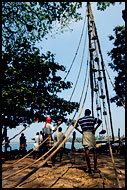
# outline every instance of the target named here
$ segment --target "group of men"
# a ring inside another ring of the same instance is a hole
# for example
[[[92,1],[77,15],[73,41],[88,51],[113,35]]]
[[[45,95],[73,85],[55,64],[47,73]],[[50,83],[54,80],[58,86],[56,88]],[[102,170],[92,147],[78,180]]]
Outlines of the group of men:
[[[100,172],[97,167],[97,162],[96,145],[95,132],[102,122],[101,120],[96,118],[92,116],[90,116],[91,112],[89,109],[86,109],[84,115],[85,113],[84,117],[80,118],[77,123],[75,127],[81,134],[82,132],[82,144],[84,148],[85,152],[86,162],[87,160],[88,172],[91,173],[93,172],[96,173]],[[47,138],[47,139],[40,148],[41,149],[36,149],[36,151],[46,153],[54,145],[54,141],[55,141],[56,142],[61,138],[60,142],[59,142],[57,146],[63,141],[65,137],[62,132],[62,128],[60,126],[58,129],[58,134],[57,132],[54,136],[54,140],[52,136],[53,132],[57,131],[56,130],[51,123],[51,118],[47,116],[46,121],[44,127],[43,127],[41,132],[36,134],[36,137],[32,139],[35,140],[34,149],[38,147],[42,142],[43,141]],[[91,169],[90,159],[89,154],[90,151],[92,151],[94,156],[94,170]],[[55,164],[56,157],[58,152],[57,153],[53,155],[51,159],[52,161],[52,166],[56,165]],[[60,155],[60,160],[61,162],[63,151],[63,147],[59,149]],[[36,153],[36,159],[38,155]],[[80,125],[81,129],[78,128]],[[95,125],[95,124],[97,124],[96,128]],[[61,137],[61,136],[64,136],[62,138]],[[46,158],[47,156],[43,157]],[[54,148],[53,151],[55,150]]]
[[[36,159],[40,156],[41,156],[42,152],[44,154],[47,152],[53,147],[54,143],[56,143],[60,138],[60,142],[54,147],[57,148],[60,143],[64,140],[65,136],[63,136],[62,129],[61,127],[58,128],[58,132],[54,134],[54,140],[52,136],[52,135],[56,130],[51,123],[51,118],[49,117],[47,117],[46,120],[44,127],[42,128],[42,132],[41,130],[39,135],[39,132],[37,132],[35,137],[31,139],[35,141],[34,145],[34,149],[36,149],[35,151],[34,158]],[[56,166],[55,165],[55,164],[57,153],[60,153],[60,161],[61,163],[63,152],[63,145],[56,154],[53,155],[51,159],[52,161],[52,167]],[[38,149],[37,147],[44,141],[45,141]],[[46,162],[45,166],[49,165]],[[47,155],[43,158],[46,159]],[[52,149],[52,153],[54,150],[56,149]]]

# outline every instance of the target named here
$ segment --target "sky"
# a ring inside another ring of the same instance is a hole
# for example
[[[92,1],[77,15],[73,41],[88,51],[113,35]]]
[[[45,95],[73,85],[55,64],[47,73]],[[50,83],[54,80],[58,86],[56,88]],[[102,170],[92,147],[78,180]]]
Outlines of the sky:
[[[55,55],[55,61],[61,65],[65,66],[67,71],[69,69],[76,52],[81,34],[84,20],[78,22],[74,22],[68,26],[74,30],[55,35],[56,36],[52,38],[50,34],[47,36],[47,40],[44,40],[38,44],[38,45],[43,53],[50,51]],[[122,11],[125,7],[125,3],[122,3],[120,6],[117,2],[115,6],[110,6],[104,11],[100,11],[96,9],[96,3],[92,2],[91,5],[99,39],[102,53],[103,55],[104,62],[113,82],[116,73],[109,68],[108,63],[111,62],[110,57],[107,56],[107,52],[113,48],[112,42],[107,39],[109,35],[113,34],[113,28],[119,25],[124,25],[122,17]],[[125,134],[125,109],[122,107],[116,107],[115,103],[111,103],[111,108],[112,118],[113,124],[114,136],[118,136],[118,128],[120,128],[120,134],[121,136]],[[76,58],[73,66],[66,80],[73,82],[73,87],[74,87],[77,77],[82,58],[83,47],[85,38],[85,33],[82,39],[82,43],[80,47]],[[88,47],[86,44],[85,54],[81,74],[75,91],[71,101],[78,102],[80,98],[84,80],[86,69],[86,62],[88,54]],[[39,130],[40,132],[45,123],[34,123],[29,126],[24,132],[27,142],[32,142],[31,138],[33,138],[36,134]],[[23,128],[23,126],[19,126],[15,129],[8,129],[8,137],[10,138],[21,131]],[[81,117],[84,115],[84,110],[91,107],[90,89],[89,88],[84,108]],[[59,96],[69,100],[72,92],[74,88],[67,90],[63,91]],[[107,80],[109,95],[110,98],[115,95],[112,86],[107,76]],[[80,10],[84,19],[86,12],[86,2]],[[19,142],[20,135],[11,141],[12,142]],[[98,136],[100,131],[101,131],[102,127],[99,127],[96,132],[96,136]],[[64,123],[61,126],[64,132],[67,127]],[[64,79],[66,74],[61,72],[59,75]],[[76,132],[76,137],[81,137],[81,134],[78,132]],[[108,128],[110,136],[111,134],[110,124]],[[74,113],[67,117],[72,118]],[[79,112],[76,115],[75,119],[77,119]],[[88,43],[88,38],[85,42]],[[104,130],[106,128],[103,126]],[[67,135],[70,130],[68,130]],[[69,136],[72,137],[72,134]],[[85,91],[84,94],[85,97]],[[109,119],[108,122],[109,125]],[[85,88],[86,90],[86,85]],[[81,104],[82,106],[82,101]],[[71,129],[72,125],[70,128]]]

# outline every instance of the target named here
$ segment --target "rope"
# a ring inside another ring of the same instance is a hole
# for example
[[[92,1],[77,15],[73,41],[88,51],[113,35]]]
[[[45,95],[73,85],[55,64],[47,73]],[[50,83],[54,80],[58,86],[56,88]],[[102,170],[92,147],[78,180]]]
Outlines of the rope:
[[[109,148],[112,161],[114,170],[115,172],[116,177],[119,189],[120,188],[121,188],[120,182],[119,181],[118,174],[116,169],[114,160],[111,147],[110,140],[108,132],[108,129],[106,120],[106,116],[104,115],[106,127],[108,139],[109,144]]]
[[[16,164],[23,160],[28,156],[31,154],[37,149],[41,146],[42,146],[43,143],[49,139],[49,137],[47,137],[41,144],[29,153],[22,158],[20,159],[11,166],[12,167]],[[88,68],[88,60],[87,62],[87,66],[86,71],[85,78],[83,86],[83,91],[82,89],[81,97],[79,103],[80,105],[81,101],[83,94],[84,89],[86,81],[87,72]],[[78,80],[76,80],[75,88],[74,88],[73,92],[69,101],[71,100],[73,94],[76,87],[77,83]],[[83,61],[84,53],[85,49],[85,45],[84,47],[82,59],[82,63]],[[56,131],[58,127],[61,123],[62,122],[62,120],[57,126],[55,129]],[[73,120],[76,114],[76,111],[73,117]],[[2,171],[8,170],[8,168],[4,170]],[[79,71],[80,74],[81,70],[81,68]],[[78,77],[77,79],[79,79],[79,74]],[[86,42],[86,39],[85,40]]]
[[[72,92],[72,94],[69,100],[70,102],[71,100],[77,85],[80,75],[83,63],[84,56],[85,52],[86,42],[87,35],[85,35],[85,40],[83,49],[82,60],[81,58],[81,63],[79,71],[76,82],[74,88]]]
[[[5,178],[2,179],[4,180],[9,178],[23,171],[28,168],[30,168],[28,167],[33,165],[43,158],[50,152],[51,152],[52,149],[57,145],[62,138],[62,136],[59,140],[59,141],[57,141],[55,145],[48,151],[44,154],[38,159],[36,160],[31,164],[27,165],[27,166],[22,168],[22,169],[17,171],[17,172],[14,173],[9,175],[10,176],[6,176]],[[40,147],[51,135],[50,135],[45,139],[46,140],[42,142],[42,144],[41,144],[36,148]],[[27,156],[28,156],[28,155],[27,154]],[[24,160],[24,157],[23,158]],[[20,159],[20,161],[21,161],[21,160]]]
[[[51,149],[38,159],[32,163],[32,165],[30,164],[27,166],[16,172],[15,173],[5,177],[4,179],[3,177],[3,181],[5,179],[9,179],[7,178],[14,176],[16,174],[17,174],[26,169],[30,166],[31,166],[40,160],[41,159],[45,156],[50,152],[51,152],[51,151],[59,142],[65,134],[69,128],[72,124],[72,122],[76,114],[76,111],[75,113],[72,120],[71,121],[68,127],[65,131],[61,138],[60,137],[59,141],[56,142],[56,143]],[[13,166],[17,163],[18,163],[32,153],[34,150],[32,151],[28,154],[26,155],[15,163],[14,162]],[[49,137],[47,137],[35,150],[39,148]],[[83,91],[84,89],[82,91],[81,97],[79,103],[81,103],[81,100],[83,95]],[[86,82],[86,76],[85,79],[83,87],[84,88]],[[59,125],[54,129],[56,130],[61,123],[59,123]],[[87,64],[87,65],[86,74],[87,72],[88,66],[88,62]]]
[[[13,187],[15,187],[21,183],[23,182],[21,181],[23,181],[28,177],[34,173],[48,161],[60,148],[65,142],[68,138],[69,136],[72,132],[75,127],[80,116],[82,112],[85,102],[88,90],[89,80],[88,78],[87,92],[86,90],[86,92],[82,107],[79,114],[77,119],[74,125],[66,137],[61,144],[57,147],[55,151],[50,154],[48,158],[45,158],[47,159],[42,162],[44,163],[42,163],[34,169],[28,174],[25,176],[20,180],[19,179],[19,183],[18,181]]]
[[[20,162],[25,159],[25,158],[31,154],[37,149],[43,145],[45,141],[47,141],[49,139],[49,135],[41,144],[30,152],[22,158],[15,162],[11,167],[12,167],[16,164]],[[61,122],[56,126],[55,130],[57,130],[57,129],[61,123]],[[3,171],[10,169],[8,168],[4,170]]]
[[[78,52],[81,42],[83,35],[85,25],[86,21],[86,14],[85,17],[83,25],[82,31],[79,42],[76,52],[71,65],[64,79],[64,81],[65,81],[68,75],[69,74],[72,67],[76,58]]]
[[[23,160],[28,156],[31,154],[37,149],[41,146],[42,146],[43,143],[47,140],[48,140],[49,137],[47,137],[41,144],[29,153],[22,158],[20,159],[11,166],[12,167]],[[87,73],[88,67],[88,62],[87,60],[87,65],[86,69],[85,78],[82,91],[81,96],[79,102],[80,105],[83,95],[84,89],[85,87],[87,74],[88,72]],[[70,123],[68,128],[67,129],[71,126],[72,122],[73,121],[77,111],[75,111],[75,113]],[[9,168],[5,169],[2,171],[5,171],[9,169]],[[61,138],[62,140],[62,138],[65,134],[65,132]],[[58,127],[60,124],[59,122],[59,124]],[[57,130],[57,127],[56,128]]]
[[[89,77],[88,80],[87,88],[85,96],[82,107],[79,114],[77,119],[74,125],[66,137],[62,142],[56,149],[56,150],[49,155],[41,164],[34,169],[28,174],[18,181],[13,187],[13,188],[20,184],[21,182],[22,184],[22,180],[23,181],[28,177],[34,173],[48,161],[60,148],[65,142],[68,138],[69,136],[72,132],[75,127],[80,116],[82,112],[85,102],[87,96],[89,81]],[[4,178],[3,179],[3,180],[8,178],[13,175],[10,175]],[[43,156],[39,158],[39,159],[34,162],[35,163],[39,161],[44,155]],[[14,175],[20,172],[15,172],[17,173],[13,174]],[[29,167],[28,165],[26,168],[25,166],[25,169]]]

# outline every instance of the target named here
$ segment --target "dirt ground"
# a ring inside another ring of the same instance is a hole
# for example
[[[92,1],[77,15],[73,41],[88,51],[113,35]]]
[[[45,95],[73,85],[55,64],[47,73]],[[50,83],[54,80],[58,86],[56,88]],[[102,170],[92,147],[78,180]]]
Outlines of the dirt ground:
[[[98,167],[101,171],[101,173],[96,173],[98,174],[93,173],[91,174],[87,173],[87,168],[86,161],[84,157],[84,153],[75,152],[73,153],[69,152],[71,153],[64,153],[63,156],[62,162],[59,162],[59,157],[57,157],[57,160],[54,168],[52,167],[51,160],[47,161],[49,166],[45,167],[43,166],[25,180],[22,183],[15,187],[16,188],[118,188],[118,184],[116,178],[115,172],[113,168],[113,164],[112,163],[110,154],[106,155],[107,154],[98,154]],[[8,167],[8,170],[2,172],[2,177],[4,177],[13,173],[14,173],[23,167],[33,162],[34,161],[32,157],[28,157],[20,163],[17,163],[13,168],[9,169],[9,167],[17,160],[9,160],[2,164],[2,170],[3,170]],[[122,188],[125,188],[125,156],[123,155],[113,154],[116,168],[117,170],[119,181]],[[14,184],[20,179],[34,169],[38,164],[42,162],[43,161],[39,161],[39,163],[34,164],[34,165],[20,173],[11,177],[8,179],[2,180],[2,188],[10,188],[15,186]],[[93,167],[93,156],[94,155],[90,154],[91,163],[92,169]]]

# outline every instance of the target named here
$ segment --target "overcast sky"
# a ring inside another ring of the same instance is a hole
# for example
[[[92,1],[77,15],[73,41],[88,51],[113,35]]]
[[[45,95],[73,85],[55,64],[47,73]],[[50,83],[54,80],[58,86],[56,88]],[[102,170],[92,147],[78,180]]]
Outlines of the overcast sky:
[[[108,38],[109,35],[113,34],[113,27],[120,25],[125,25],[121,16],[125,5],[123,2],[120,6],[118,3],[114,6],[110,6],[104,11],[100,11],[96,10],[96,3],[92,3],[92,9],[97,30],[100,42],[102,52],[104,60],[104,62],[112,80],[113,81],[116,74],[108,67],[108,63],[112,60],[107,56],[107,52],[111,50],[113,46],[112,47],[112,42],[109,41]],[[73,32],[68,31],[61,34],[56,35],[55,38],[51,38],[48,34],[48,40],[43,40],[43,42],[38,44],[40,48],[42,52],[46,53],[46,51],[50,51],[55,54],[55,59],[60,65],[64,65],[68,71],[74,57],[80,38],[83,25],[84,19],[78,23],[74,23],[69,27],[73,29]],[[123,107],[118,107],[112,102],[111,106],[114,134],[116,137],[118,134],[118,128],[120,128],[120,133],[121,135],[125,134],[125,111]],[[81,61],[84,41],[79,49],[79,53],[76,59],[71,71],[68,76],[67,80],[72,82],[75,84]],[[88,51],[88,47],[85,52],[85,58],[80,78],[75,92],[72,98],[72,102],[73,101],[79,102],[80,97],[84,80],[84,74],[86,70],[86,63]],[[36,133],[42,129],[44,123],[35,123],[30,126],[30,128],[26,129],[24,133],[27,139],[27,142],[31,141],[31,139]],[[10,139],[12,137],[24,128],[20,126],[16,129],[8,129],[8,135]],[[70,98],[73,88],[72,89],[64,91],[60,96],[65,98],[67,101]],[[81,116],[83,116],[85,108],[91,108],[90,93],[90,89],[87,97],[84,109]],[[110,98],[115,95],[112,86],[107,78],[109,94]],[[86,2],[81,10],[81,12],[83,17],[85,17],[86,11]],[[14,142],[19,142],[19,136],[11,141]],[[63,132],[66,128],[65,124],[62,124]],[[81,134],[78,132],[76,132],[76,136],[81,137]],[[97,130],[96,135],[98,135],[101,127]],[[66,75],[61,73],[61,77],[64,78]],[[75,119],[77,119],[79,113],[77,113]],[[111,130],[109,126],[109,132],[111,136]],[[72,118],[73,114],[67,118]],[[85,34],[83,40],[85,39]],[[71,133],[70,137],[73,135]]]

